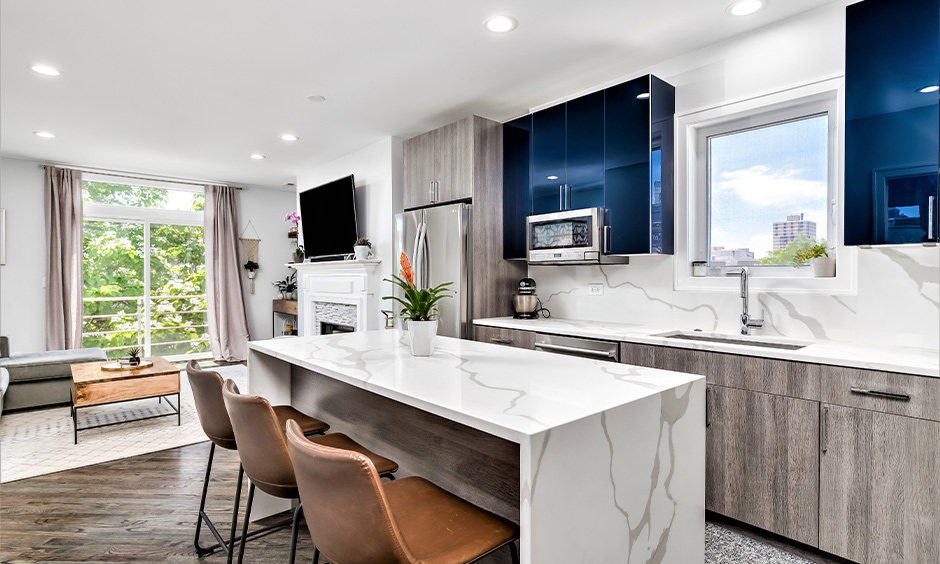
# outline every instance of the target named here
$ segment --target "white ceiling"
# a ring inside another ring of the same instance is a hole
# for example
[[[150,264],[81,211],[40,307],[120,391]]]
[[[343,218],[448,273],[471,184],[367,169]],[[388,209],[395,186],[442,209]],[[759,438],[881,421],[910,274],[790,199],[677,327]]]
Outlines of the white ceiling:
[[[472,1],[230,0],[4,0],[0,5],[0,155],[72,165],[264,186],[283,186],[299,173],[392,135],[409,137],[474,113],[500,121],[523,114],[529,109],[631,73],[655,63],[820,6],[833,0],[770,0],[764,11],[739,19],[725,13],[731,0],[479,0]],[[517,17],[520,26],[509,34],[495,35],[482,28],[483,19],[499,12]],[[56,66],[63,74],[53,79],[29,70],[37,62]],[[58,138],[49,141],[32,135],[34,131],[52,131]],[[281,142],[280,133],[298,134],[299,142]],[[307,101],[309,93],[327,97],[323,104]],[[262,162],[247,158],[255,152],[268,155]]]

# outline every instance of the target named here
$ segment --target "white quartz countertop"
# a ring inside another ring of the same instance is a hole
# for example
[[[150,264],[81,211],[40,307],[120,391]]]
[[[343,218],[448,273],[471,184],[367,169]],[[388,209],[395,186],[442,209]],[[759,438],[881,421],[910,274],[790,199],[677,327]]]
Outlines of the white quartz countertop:
[[[570,336],[702,350],[840,366],[940,377],[940,351],[910,347],[888,346],[832,341],[797,340],[756,335],[749,336],[700,333],[678,329],[619,323],[549,318],[522,320],[509,317],[474,320],[476,325]],[[662,335],[677,332],[693,335],[700,335],[779,343],[806,344],[804,348],[793,350],[740,344],[690,340],[666,337]]]
[[[429,357],[414,357],[402,342],[402,333],[396,329],[319,336],[275,339],[249,342],[251,349],[517,443],[535,434],[702,379],[704,376],[543,353],[466,340],[436,337],[434,354]]]

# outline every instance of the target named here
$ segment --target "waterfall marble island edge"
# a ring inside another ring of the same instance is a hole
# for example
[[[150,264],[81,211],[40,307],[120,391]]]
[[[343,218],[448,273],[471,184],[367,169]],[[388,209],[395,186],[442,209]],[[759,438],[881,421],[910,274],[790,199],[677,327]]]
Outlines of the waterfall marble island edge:
[[[327,378],[378,396],[377,400],[409,406],[466,428],[469,435],[481,432],[518,445],[518,500],[510,500],[519,513],[506,516],[520,523],[522,562],[640,562],[691,563],[704,561],[705,381],[702,376],[546,354],[483,343],[439,337],[433,357],[413,358],[398,331],[369,331],[353,333],[251,342],[249,357],[249,390],[276,403],[291,403],[292,378]]]

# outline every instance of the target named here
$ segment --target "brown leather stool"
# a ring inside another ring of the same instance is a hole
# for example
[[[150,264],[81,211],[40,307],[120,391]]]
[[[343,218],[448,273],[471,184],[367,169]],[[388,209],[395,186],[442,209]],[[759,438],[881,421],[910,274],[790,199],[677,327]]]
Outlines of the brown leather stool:
[[[473,505],[420,477],[408,477],[383,484],[372,461],[356,452],[324,446],[307,440],[297,422],[287,421],[287,438],[301,499],[307,508],[307,524],[316,548],[313,563],[318,564],[320,551],[332,562],[347,564],[417,564],[463,564],[473,562],[508,544],[514,564],[520,562],[515,542],[519,536],[519,528],[511,522]]]
[[[226,380],[223,386],[223,397],[239,447],[238,452],[244,469],[251,482],[239,549],[238,564],[242,563],[254,493],[256,487],[272,496],[287,499],[299,499],[299,492],[285,436],[285,422],[280,420],[266,399],[259,396],[241,395],[233,380]],[[399,468],[397,463],[370,451],[343,434],[336,433],[309,439],[345,451],[355,452],[373,465],[379,475],[394,479],[392,475]],[[302,504],[298,504],[293,516],[292,536],[289,563],[294,563],[299,520],[302,510]]]
[[[233,558],[232,548],[236,540],[237,518],[244,470],[240,465],[229,541],[224,541],[220,533],[204,511],[213,459],[216,446],[230,450],[237,450],[236,440],[229,416],[224,404],[222,393],[223,380],[218,372],[202,370],[195,360],[189,362],[186,369],[193,394],[199,420],[204,431],[212,442],[207,463],[194,540],[194,545],[197,555],[201,556],[212,553],[220,548],[228,554],[227,562],[231,563]],[[299,421],[305,435],[322,433],[329,429],[329,425],[317,419],[308,416],[290,406],[275,406],[273,409],[279,421],[290,419]],[[214,545],[203,548],[199,543],[200,532],[203,521],[218,542]],[[253,532],[250,536],[255,538],[293,521],[289,520]]]

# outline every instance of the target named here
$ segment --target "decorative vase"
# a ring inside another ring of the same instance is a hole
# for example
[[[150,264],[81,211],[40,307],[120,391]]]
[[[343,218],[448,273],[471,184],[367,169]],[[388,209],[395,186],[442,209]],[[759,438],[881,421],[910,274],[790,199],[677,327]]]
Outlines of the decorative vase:
[[[356,260],[367,260],[370,251],[370,247],[365,245],[354,245],[354,251]]]
[[[131,367],[135,367],[139,366],[141,360],[139,356],[132,356],[128,357],[128,363]]]
[[[834,277],[836,272],[836,263],[834,258],[828,257],[818,257],[809,260],[813,267],[815,276],[818,277]]]
[[[407,320],[408,334],[410,338],[410,342],[411,352],[413,356],[430,356],[433,352],[434,346],[433,342],[436,335],[438,324],[438,320],[424,321]]]

